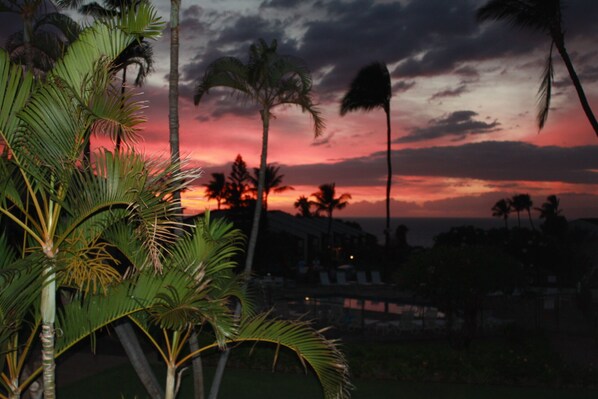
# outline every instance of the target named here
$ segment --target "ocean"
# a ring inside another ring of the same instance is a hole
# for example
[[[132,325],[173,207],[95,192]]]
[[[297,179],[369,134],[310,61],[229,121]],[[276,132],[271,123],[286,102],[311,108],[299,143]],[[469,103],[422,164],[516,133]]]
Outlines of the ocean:
[[[440,233],[448,231],[453,227],[469,225],[484,229],[497,228],[505,227],[502,219],[494,218],[412,218],[406,217],[404,218],[391,218],[390,224],[392,235],[399,225],[403,224],[408,227],[407,238],[408,245],[415,246],[430,247],[434,244],[433,238]],[[379,244],[384,244],[384,231],[386,220],[384,217],[345,217],[341,220],[355,222],[359,224],[363,230],[377,237]]]

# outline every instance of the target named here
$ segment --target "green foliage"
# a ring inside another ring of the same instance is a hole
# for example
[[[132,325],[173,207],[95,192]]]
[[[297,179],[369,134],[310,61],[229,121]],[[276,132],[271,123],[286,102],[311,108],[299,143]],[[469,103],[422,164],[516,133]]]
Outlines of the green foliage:
[[[565,363],[551,348],[548,339],[526,331],[514,331],[503,338],[480,339],[474,342],[465,350],[458,350],[441,341],[427,342],[409,342],[393,344],[347,344],[345,350],[353,375],[357,379],[386,379],[406,381],[502,385],[530,385],[554,387],[563,386],[595,386],[598,370]]]
[[[481,301],[486,294],[497,291],[510,291],[522,283],[522,267],[511,258],[496,248],[467,246],[463,247],[437,246],[429,250],[414,255],[408,260],[403,269],[399,272],[398,281],[403,287],[413,290],[417,293],[436,302],[441,306],[462,306],[471,301]]]

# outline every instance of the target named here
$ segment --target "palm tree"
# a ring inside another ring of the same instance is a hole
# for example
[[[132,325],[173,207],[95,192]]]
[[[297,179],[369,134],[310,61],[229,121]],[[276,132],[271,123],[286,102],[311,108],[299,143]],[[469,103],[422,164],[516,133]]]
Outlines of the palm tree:
[[[567,220],[562,214],[562,210],[560,207],[560,201],[556,195],[551,195],[546,198],[546,202],[543,203],[541,207],[535,209],[540,212],[539,217],[544,220],[544,223],[540,226],[543,232],[549,235],[560,237],[567,231]]]
[[[328,216],[328,224],[327,235],[329,239],[329,244],[332,244],[331,235],[333,217],[333,212],[336,210],[343,210],[348,204],[348,199],[351,199],[351,195],[347,193],[343,193],[338,197],[336,197],[335,183],[328,184],[323,184],[319,186],[319,191],[311,194],[315,199],[314,204],[317,209],[316,213],[323,212]]]
[[[212,173],[212,180],[206,184],[204,184],[206,196],[209,199],[213,199],[217,201],[217,209],[220,210],[222,201],[225,199],[226,193],[226,179],[224,173]]]
[[[540,212],[539,218],[547,220],[561,215],[562,211],[560,208],[560,201],[556,195],[550,195],[546,198],[546,202],[544,202],[540,208],[534,208]]]
[[[294,189],[292,186],[282,185],[283,174],[279,174],[280,167],[268,163],[266,170],[263,192],[263,208],[266,213],[268,209],[268,197],[271,191],[275,193],[280,193]],[[259,168],[254,168],[254,175],[250,176],[250,180],[254,187],[252,190],[257,193],[259,181]]]
[[[141,40],[131,43],[119,56],[114,62],[112,69],[114,73],[122,70],[121,89],[121,94],[122,100],[124,103],[127,83],[127,72],[129,67],[133,66],[137,66],[137,74],[134,81],[135,86],[141,86],[146,78],[153,70],[153,49],[151,45],[145,38],[141,38]],[[96,2],[89,3],[81,6],[79,10],[82,14],[91,16],[97,19],[113,18],[127,10],[132,9],[134,10],[144,1],[140,0],[127,0],[123,1],[105,0],[103,6]],[[127,134],[128,132],[121,129],[114,132],[117,137],[113,137],[116,151],[119,151],[123,143],[133,142],[137,139]],[[63,4],[69,3],[70,6],[76,6],[80,2],[71,0],[62,0]],[[85,148],[88,153],[90,148]]]
[[[529,219],[530,225],[534,230],[533,222],[531,216],[531,210],[533,203],[529,194],[519,194],[513,196],[510,202],[511,207],[517,212],[518,222],[518,227],[521,227],[520,222],[520,212],[527,211]]]
[[[479,21],[492,20],[504,20],[513,25],[533,29],[549,35],[551,39],[551,43],[542,81],[539,91],[539,100],[538,125],[541,130],[546,122],[550,106],[551,90],[553,79],[552,50],[556,48],[565,64],[570,77],[576,90],[583,109],[596,135],[598,136],[598,123],[589,104],[581,84],[565,46],[565,34],[562,22],[562,6],[560,0],[491,0],[477,10],[477,17]]]
[[[178,106],[179,96],[179,48],[180,10],[181,0],[171,0],[170,17],[170,60],[169,83],[169,138],[171,162],[175,165],[180,165],[179,125],[179,110]],[[175,200],[180,200],[180,192],[175,192]]]
[[[492,216],[496,217],[503,218],[505,225],[505,229],[508,229],[508,218],[510,213],[512,209],[511,204],[508,199],[502,199],[497,201],[492,208]],[[519,214],[518,217],[519,220]]]
[[[135,312],[130,318],[139,326],[157,349],[167,367],[165,399],[174,399],[181,376],[176,373],[183,365],[196,355],[217,347],[221,348],[246,342],[270,342],[290,349],[303,359],[320,376],[325,398],[344,398],[347,393],[347,367],[343,357],[334,344],[309,327],[307,323],[267,319],[266,314],[256,316],[243,288],[244,279],[233,272],[236,264],[233,259],[238,252],[242,243],[240,231],[233,228],[233,224],[223,219],[211,220],[209,211],[194,227],[194,234],[181,238],[165,252],[164,271],[169,274],[179,274],[180,279],[192,283],[185,286],[177,286],[168,294],[159,296],[146,312]],[[192,331],[210,329],[215,339],[194,352],[184,353],[183,348]],[[244,310],[239,319],[229,305],[232,298],[240,299]],[[162,340],[156,340],[152,334],[152,327],[158,327],[162,332]]]
[[[294,57],[277,53],[277,43],[274,39],[269,46],[262,38],[256,43],[251,45],[249,51],[249,57],[246,63],[234,57],[221,57],[210,64],[195,89],[194,101],[196,106],[209,90],[216,87],[226,87],[235,90],[242,96],[258,104],[261,108],[260,112],[263,130],[256,210],[254,216],[248,247],[245,271],[249,273],[251,269],[259,225],[266,176],[268,139],[269,135],[269,123],[272,116],[272,111],[275,107],[283,105],[296,105],[311,115],[314,123],[314,134],[317,138],[322,132],[324,124],[319,111],[313,103],[311,94],[312,84],[310,72],[302,61]]]
[[[387,134],[387,174],[386,197],[386,216],[385,239],[385,245],[387,249],[390,241],[390,197],[392,176],[391,153],[391,130],[390,117],[391,79],[387,66],[383,63],[379,62],[375,62],[362,68],[351,83],[349,90],[342,99],[340,111],[341,115],[358,110],[370,111],[377,108],[382,108],[386,114]]]
[[[7,38],[5,48],[13,62],[23,65],[36,76],[43,78],[48,71],[52,68],[56,61],[62,57],[67,46],[76,39],[81,30],[80,26],[68,16],[55,11],[49,12],[43,12],[41,3],[36,6],[36,2],[30,2],[16,3],[8,0],[0,1],[0,11],[21,13],[24,26],[23,30],[15,32]]]
[[[249,56],[246,64],[234,57],[223,57],[211,62],[195,89],[194,100],[196,106],[209,90],[216,87],[226,87],[234,90],[241,96],[259,105],[263,131],[257,198],[249,240],[244,271],[247,275],[252,269],[253,260],[259,231],[259,222],[261,218],[263,192],[265,183],[269,130],[270,121],[273,109],[282,105],[295,105],[311,115],[314,123],[314,136],[320,136],[325,124],[312,100],[312,85],[311,74],[303,62],[295,57],[278,54],[277,49],[277,43],[274,39],[269,45],[261,38],[257,43],[251,45],[249,49]],[[209,399],[214,399],[219,389],[222,374],[218,372]],[[224,369],[220,365],[226,362],[222,356],[222,361],[219,365],[219,370]]]
[[[299,212],[298,212],[297,216],[308,217],[312,217],[313,215],[311,211],[311,207],[313,203],[313,202],[308,199],[309,198],[303,195],[302,195],[294,202],[294,207],[298,209]]]
[[[78,163],[87,130],[93,125],[135,126],[142,118],[136,113],[140,108],[139,104],[129,104],[118,113],[120,100],[105,96],[110,75],[107,67],[137,36],[155,37],[162,25],[151,6],[145,5],[132,13],[128,13],[117,20],[94,25],[84,31],[50,72],[46,83],[41,83],[33,91],[33,78],[16,66],[11,65],[5,51],[0,53],[0,137],[10,156],[0,159],[3,188],[0,200],[0,213],[10,219],[23,233],[23,243],[29,243],[32,260],[41,259],[43,284],[40,296],[41,334],[43,365],[44,398],[55,398],[54,377],[54,326],[56,311],[57,270],[62,269],[69,284],[82,289],[90,284],[100,287],[109,285],[114,277],[103,260],[112,258],[101,240],[103,230],[121,220],[139,223],[138,234],[146,234],[146,244],[155,250],[159,245],[157,240],[167,239],[171,235],[170,224],[163,217],[174,210],[171,206],[164,206],[163,199],[170,191],[157,195],[156,187],[180,187],[178,183],[187,177],[174,174],[169,170],[159,176],[149,175],[152,166],[147,165],[135,154],[119,157],[105,151],[99,154],[92,168],[79,168]]]

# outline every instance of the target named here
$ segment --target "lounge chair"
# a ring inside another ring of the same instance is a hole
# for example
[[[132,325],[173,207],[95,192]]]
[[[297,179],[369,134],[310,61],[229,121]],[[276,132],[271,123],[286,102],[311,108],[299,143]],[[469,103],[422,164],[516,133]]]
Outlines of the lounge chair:
[[[320,284],[323,286],[329,286],[331,285],[329,277],[328,272],[324,271],[321,271],[319,274],[320,280]]]
[[[357,279],[357,283],[360,285],[369,285],[372,284],[367,281],[367,279],[366,272],[362,271],[358,271],[356,274]]]
[[[372,271],[371,274],[372,284],[380,285],[384,284],[381,280],[380,272],[378,271]]]
[[[338,285],[347,285],[349,284],[346,278],[346,276],[345,272],[339,271],[337,271],[336,274],[336,281]]]

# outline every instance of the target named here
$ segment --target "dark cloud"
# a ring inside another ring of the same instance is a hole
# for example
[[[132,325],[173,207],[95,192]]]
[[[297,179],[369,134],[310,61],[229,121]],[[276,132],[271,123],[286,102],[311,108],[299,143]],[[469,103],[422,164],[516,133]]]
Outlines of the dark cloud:
[[[466,65],[459,68],[454,71],[455,74],[469,78],[478,78],[479,76],[479,71],[473,67],[471,66]]]
[[[259,5],[260,9],[268,9],[266,8],[279,9],[287,10],[290,9],[294,9],[302,2],[298,2],[295,0],[265,0]]]
[[[183,14],[191,32],[202,28],[201,36],[208,39],[207,44],[192,61],[182,66],[182,85],[188,85],[202,74],[209,62],[224,55],[244,58],[249,44],[259,38],[279,40],[279,52],[301,56],[315,73],[322,73],[317,89],[327,101],[334,100],[337,94],[345,89],[358,69],[376,59],[397,66],[392,72],[393,80],[452,73],[469,78],[477,78],[479,74],[475,62],[503,58],[525,56],[537,49],[548,49],[548,38],[542,33],[514,28],[503,22],[488,22],[480,25],[475,19],[475,11],[485,1],[477,0],[419,0],[410,2],[365,0],[322,0],[308,3],[289,0],[263,0],[255,13],[226,12],[216,17],[196,6],[188,8]],[[598,2],[586,0],[571,0],[566,3],[565,20],[568,40],[575,41],[588,36],[588,32],[598,32],[596,25],[588,15],[597,15]],[[575,56],[580,68],[592,66],[596,58],[582,55]],[[588,68],[589,80],[594,76]],[[299,6],[302,12],[295,12]]]
[[[436,147],[393,151],[392,157],[394,176],[409,176],[463,178],[492,181],[502,184],[506,181],[541,181],[562,182],[576,184],[598,184],[598,146],[586,146],[562,148],[553,146],[541,147],[520,142],[504,142],[488,141],[457,146]],[[386,177],[385,152],[378,152],[365,157],[350,159],[328,164],[320,164],[284,166],[288,185],[316,185],[324,181],[335,181],[338,185],[355,186],[378,186]]]
[[[468,92],[467,86],[465,84],[461,84],[461,85],[455,88],[451,88],[443,90],[433,94],[430,98],[430,100],[434,100],[439,98],[452,97],[458,97],[462,94]]]
[[[439,0],[413,1],[404,6],[397,2],[378,2],[371,0],[355,0],[353,1],[335,1],[323,2],[328,18],[306,23],[307,29],[299,49],[300,55],[310,63],[314,69],[326,67],[331,65],[335,67],[321,83],[322,91],[338,90],[345,86],[360,67],[376,59],[389,63],[397,62],[418,54],[424,49],[448,37],[473,34],[477,29],[471,16],[472,8],[468,1],[462,0],[448,2]],[[405,76],[393,72],[393,77],[400,79]]]
[[[400,93],[405,92],[412,88],[416,85],[416,81],[402,81],[404,80],[397,82],[392,86],[392,91],[395,93]]]
[[[422,149],[406,149],[395,153],[395,165],[401,165],[398,172],[406,175],[439,176],[497,181],[544,181],[593,184],[598,184],[598,163],[598,146],[586,146],[565,148],[552,146],[540,147],[520,142],[500,142],[489,141],[453,147],[434,147]]]
[[[485,122],[473,119],[478,115],[475,111],[464,110],[462,111],[456,111],[442,117],[430,120],[428,126],[415,128],[407,135],[396,140],[397,143],[409,143],[434,139],[448,136],[452,136],[456,140],[461,140],[470,135],[488,134],[500,130],[500,123],[496,120],[490,123]],[[445,93],[444,97],[450,95]],[[432,97],[441,97],[436,95]]]

